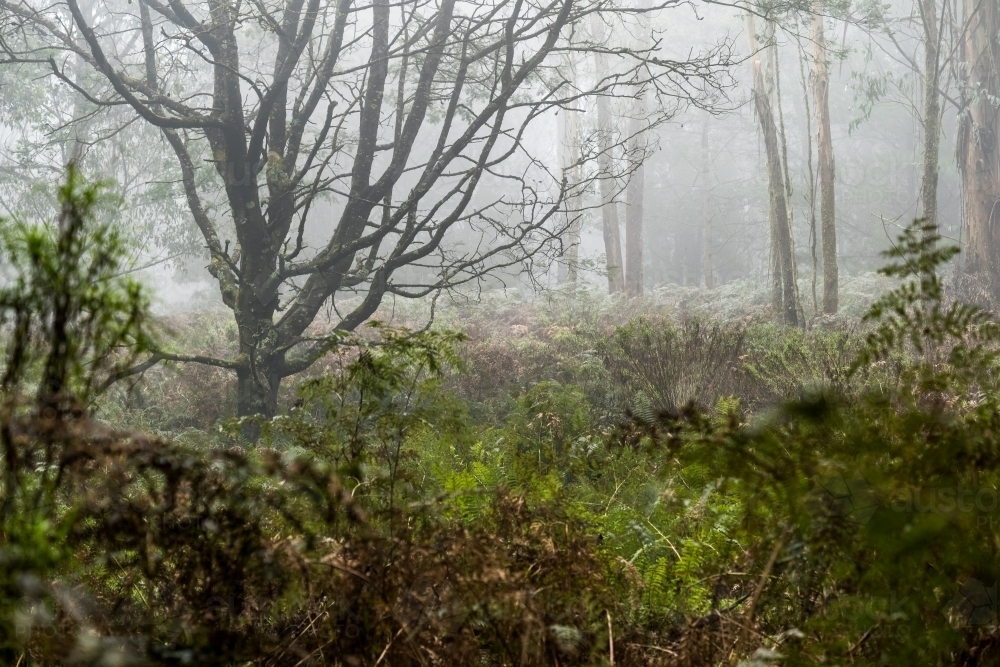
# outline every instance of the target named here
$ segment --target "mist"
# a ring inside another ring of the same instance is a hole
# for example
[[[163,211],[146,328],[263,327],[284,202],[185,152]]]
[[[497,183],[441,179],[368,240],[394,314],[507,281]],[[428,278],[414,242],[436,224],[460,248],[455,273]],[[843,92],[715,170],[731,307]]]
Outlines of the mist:
[[[1000,7],[995,0],[371,0],[0,0],[0,665],[513,665],[988,665],[997,663],[1000,440]]]

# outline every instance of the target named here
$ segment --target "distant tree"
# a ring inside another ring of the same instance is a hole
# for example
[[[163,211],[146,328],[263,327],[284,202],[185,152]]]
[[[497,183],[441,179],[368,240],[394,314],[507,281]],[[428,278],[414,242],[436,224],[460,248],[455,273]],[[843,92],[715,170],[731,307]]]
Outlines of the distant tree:
[[[629,177],[626,194],[625,290],[631,296],[642,295],[644,288],[643,255],[643,235],[645,196],[645,173],[644,164],[649,143],[648,130],[648,96],[650,92],[650,82],[641,69],[635,78],[630,95],[632,102],[628,112],[627,131],[629,138],[626,150],[629,164]],[[640,30],[636,49],[644,54],[651,48],[648,41],[649,25],[645,13],[640,13]],[[639,0],[638,6],[642,8],[648,6],[644,0]]]
[[[580,111],[578,107],[583,99],[567,105],[558,116],[560,165],[569,195],[565,203],[565,220],[566,232],[563,241],[564,261],[559,264],[559,282],[576,284],[579,276],[579,255],[581,239],[581,200],[582,192],[578,189],[582,176]],[[570,91],[577,90],[579,77],[577,57],[573,50],[574,41],[571,34],[564,62],[563,76]]]
[[[920,186],[918,196],[919,216],[932,224],[938,224],[938,188],[940,172],[940,143],[942,132],[942,99],[951,99],[949,95],[950,79],[941,76],[950,63],[954,64],[957,53],[954,40],[956,29],[946,17],[953,9],[953,0],[913,0],[909,12],[895,18],[891,13],[893,7],[887,4],[873,15],[872,27],[876,27],[875,35],[889,39],[884,48],[904,63],[918,82],[914,89],[913,99],[909,99],[914,115],[920,119],[922,134],[922,153]],[[922,63],[917,54],[920,50],[923,54]]]
[[[710,181],[711,177],[709,143],[710,115],[705,115],[701,138],[701,162],[699,176],[702,193],[702,216],[703,220],[702,249],[702,270],[704,274],[705,286],[710,289],[715,287],[713,264],[714,243],[713,222],[714,212],[712,208],[712,202]]]
[[[823,268],[823,312],[830,314],[837,313],[839,298],[839,278],[836,233],[835,198],[835,166],[829,105],[829,79],[824,28],[823,6],[821,0],[815,0],[813,7],[812,37],[814,62],[812,78],[817,126],[817,138]]]
[[[614,138],[615,132],[610,99],[605,95],[598,95],[596,100],[597,114],[597,134],[599,182],[601,202],[602,229],[605,251],[606,270],[610,294],[621,293],[625,290],[622,252],[618,208],[616,198],[617,190],[612,163],[611,147],[615,142]],[[606,31],[604,22],[599,15],[595,14],[591,18],[593,39],[597,45],[606,45]],[[601,81],[609,75],[608,56],[599,49],[594,52],[596,78]]]
[[[923,39],[924,56],[923,75],[924,100],[922,117],[924,140],[923,165],[920,196],[922,217],[930,224],[937,224],[939,167],[940,161],[940,139],[942,131],[940,77],[942,66],[940,55],[942,35],[937,0],[918,0],[917,5]]]
[[[128,108],[92,105],[89,101],[55,79],[22,68],[4,67],[0,69],[0,135],[4,136],[0,150],[0,214],[43,220],[57,204],[59,184],[67,164],[73,162],[81,173],[99,177],[115,202],[94,211],[104,222],[113,218],[118,228],[130,238],[130,270],[153,263],[177,262],[200,247],[198,231],[190,223],[190,215],[179,186],[180,169],[165,151],[167,145],[157,127],[137,122],[134,112]],[[66,72],[80,85],[101,76],[79,57],[67,58]],[[15,18],[0,11],[0,28]],[[0,61],[6,60],[0,45]]]
[[[773,40],[773,24],[769,21],[763,45],[758,39],[753,13],[746,12],[746,26],[751,57],[753,81],[752,85],[753,103],[764,140],[769,199],[772,283],[772,306],[786,324],[797,326],[802,323],[801,308],[796,281],[794,246],[792,236],[789,194],[790,185],[787,176],[782,137],[776,120],[775,109],[778,102],[775,98],[777,60]]]
[[[238,413],[274,415],[281,380],[311,366],[336,340],[309,334],[314,319],[324,308],[337,313],[336,329],[350,331],[368,319],[387,296],[416,297],[478,283],[497,270],[529,270],[535,261],[557,253],[565,225],[558,213],[574,192],[589,187],[551,173],[536,129],[539,119],[593,96],[703,100],[717,89],[729,57],[725,43],[687,61],[664,60],[648,49],[599,47],[592,42],[573,44],[573,51],[601,51],[615,60],[614,74],[570,87],[560,72],[569,28],[597,17],[615,26],[682,3],[664,0],[640,9],[619,9],[600,0],[559,0],[538,4],[509,0],[486,4],[454,1],[356,4],[353,0],[270,0],[230,3],[219,0],[96,0],[88,11],[79,0],[1,0],[4,62],[34,75],[42,68],[65,93],[82,96],[95,109],[125,109],[162,132],[178,165],[188,207],[210,257],[208,268],[239,328],[238,351],[232,359],[206,359],[161,353],[162,358],[205,363],[231,370],[238,376]],[[308,225],[323,200],[336,202],[335,211]],[[72,66],[79,61],[96,77],[78,78]],[[642,125],[656,124],[656,106],[650,106]]]

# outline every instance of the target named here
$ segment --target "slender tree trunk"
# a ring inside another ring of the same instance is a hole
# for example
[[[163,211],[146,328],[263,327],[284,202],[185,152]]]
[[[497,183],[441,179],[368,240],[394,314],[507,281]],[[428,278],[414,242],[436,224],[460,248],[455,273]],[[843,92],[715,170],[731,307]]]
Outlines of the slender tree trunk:
[[[579,135],[579,112],[575,102],[571,102],[560,114],[561,143],[560,141],[562,168],[568,190],[565,205],[566,224],[565,247],[565,263],[560,265],[560,282],[576,284],[578,277],[580,234],[580,221],[581,211],[579,189],[580,178],[579,171],[580,154]],[[571,89],[576,89],[576,63],[574,55],[571,51],[566,58],[565,77]]]
[[[715,287],[712,259],[714,239],[713,234],[713,216],[711,200],[709,140],[709,131],[711,115],[706,114],[705,120],[702,131],[701,144],[701,171],[700,175],[703,198],[703,208],[702,213],[703,223],[702,246],[702,267],[706,288],[710,289]]]
[[[818,168],[820,185],[820,199],[823,271],[823,311],[829,315],[838,311],[839,291],[839,276],[836,237],[835,198],[835,169],[829,109],[829,82],[821,2],[817,1],[814,5],[813,32],[814,57],[813,84],[817,125]]]
[[[967,270],[988,276],[993,292],[1000,292],[1000,36],[1000,9],[994,0],[965,0],[965,12],[968,29],[963,46],[967,80],[964,89],[965,104],[958,139],[958,162],[962,175],[968,251]]]
[[[923,83],[924,89],[923,120],[924,139],[922,177],[920,195],[922,217],[929,223],[937,224],[937,194],[939,175],[939,161],[941,126],[941,113],[939,83],[939,28],[937,20],[937,0],[919,0],[920,11],[923,26],[925,59]]]
[[[811,118],[812,111],[810,102],[809,85],[804,64],[805,54],[800,45],[800,53],[799,64],[803,95],[803,102],[805,110],[805,135],[806,161],[809,187],[808,191],[809,211],[809,237],[808,241],[812,266],[811,279],[811,292],[813,312],[818,313],[820,308],[817,296],[817,282],[819,271],[819,265],[817,251],[817,242],[818,234],[816,212],[817,196],[816,177],[813,166],[813,140]]]
[[[634,135],[639,134],[630,141],[629,151],[631,160],[639,160],[638,164],[633,164],[626,194],[626,265],[625,280],[627,293],[631,296],[637,296],[643,294],[643,228],[644,206],[644,164],[645,142],[642,133],[642,123],[634,118],[629,121],[629,132]],[[641,113],[644,106],[640,97],[633,109]]]
[[[626,259],[625,276],[626,292],[631,296],[642,295],[644,286],[643,269],[643,230],[645,186],[644,177],[644,163],[646,155],[647,139],[645,135],[646,115],[646,82],[640,79],[634,87],[628,127],[629,137],[627,151],[630,164],[630,175],[626,195]],[[648,48],[648,17],[644,14],[640,14],[639,19],[641,33],[638,48],[643,49]],[[637,78],[643,76],[640,68],[636,73]]]
[[[777,110],[778,126],[778,135],[780,143],[780,155],[782,171],[785,187],[785,207],[787,218],[788,252],[782,269],[790,278],[783,278],[783,287],[786,293],[784,297],[786,304],[790,298],[795,308],[795,322],[802,325],[805,321],[798,289],[798,280],[797,265],[794,254],[795,250],[793,219],[793,189],[789,169],[787,144],[783,112],[780,73],[780,62],[778,49],[774,34],[775,23],[771,22],[767,27],[767,39],[770,45],[768,52],[768,66],[767,73],[768,87],[771,92],[772,108]]]
[[[799,307],[794,272],[794,256],[790,231],[786,181],[782,162],[780,140],[774,116],[770,94],[765,78],[754,22],[753,15],[748,13],[745,17],[753,65],[753,101],[764,139],[768,180],[772,258],[774,272],[772,302],[786,324],[799,326]]]
[[[599,182],[601,202],[602,223],[609,294],[625,292],[625,285],[617,204],[615,200],[616,183],[613,176],[611,148],[614,144],[613,137],[614,129],[610,101],[607,95],[598,94],[596,102],[598,118],[598,168],[601,175]],[[608,76],[608,68],[605,55],[598,51],[595,55],[595,66],[598,85]],[[592,18],[594,37],[599,49],[603,44],[605,37],[603,20],[596,12]]]

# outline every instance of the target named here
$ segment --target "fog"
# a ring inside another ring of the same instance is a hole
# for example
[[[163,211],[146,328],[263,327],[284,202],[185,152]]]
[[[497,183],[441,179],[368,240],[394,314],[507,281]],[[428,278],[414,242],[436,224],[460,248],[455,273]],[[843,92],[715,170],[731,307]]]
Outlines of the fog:
[[[415,297],[445,285],[418,275],[471,259],[447,285],[466,297],[505,285],[525,293],[551,289],[566,281],[566,264],[579,265],[578,281],[597,289],[606,284],[607,266],[597,174],[598,98],[610,99],[614,138],[602,149],[611,156],[620,237],[624,240],[628,181],[638,162],[643,162],[642,290],[744,281],[764,285],[772,273],[766,159],[752,101],[752,62],[747,49],[746,10],[772,18],[778,65],[771,92],[780,126],[798,277],[810,284],[803,297],[811,309],[814,267],[814,221],[819,208],[811,19],[804,9],[792,6],[736,7],[698,3],[643,7],[583,6],[524,84],[490,153],[496,163],[479,175],[469,202],[435,251],[438,257],[404,269]],[[46,22],[32,26],[31,3],[10,2],[5,8],[7,63],[2,70],[2,207],[8,216],[45,219],[59,173],[69,160],[76,160],[90,178],[107,180],[119,200],[114,215],[135,241],[134,263],[165,309],[223,307],[217,284],[204,268],[209,258],[185,197],[175,154],[159,130],[119,96],[98,70],[67,6],[46,6]],[[922,213],[920,195],[923,154],[923,51],[917,6],[901,0],[885,7],[862,4],[824,8],[829,80],[829,114],[836,167],[837,256],[844,279],[877,269],[880,254],[898,229]],[[323,93],[306,125],[320,135],[327,110],[336,121],[320,139],[342,143],[317,153],[309,169],[318,193],[298,193],[295,228],[301,223],[302,260],[324,247],[344,212],[357,137],[371,28],[370,11],[353,12],[330,89],[319,90],[294,73],[286,102],[292,109],[294,93],[315,90]],[[944,236],[963,243],[962,186],[955,154],[963,94],[962,25],[949,13],[941,39],[949,40],[940,60],[942,109],[937,221]],[[213,75],[208,52],[192,47],[187,29],[154,10],[152,50],[160,89],[196,110],[211,109]],[[280,39],[257,8],[234,18],[241,72],[238,83],[249,130],[273,70]],[[92,2],[80,6],[104,51],[122,73],[141,80],[143,42],[138,5]],[[182,130],[191,152],[201,205],[218,227],[219,242],[238,242],[223,184],[239,167],[212,170],[203,129]],[[390,10],[392,50],[384,96],[390,100],[413,84],[417,60],[411,59],[408,85],[396,86],[405,67],[405,33],[434,8],[415,5],[416,18],[403,19],[406,6]],[[414,186],[442,128],[434,107],[420,128],[393,188],[397,198]],[[628,146],[636,75],[648,78],[642,121],[642,160]],[[323,9],[303,60],[318,62],[334,16]],[[420,201],[425,213],[457,183],[444,175]],[[378,124],[378,142],[391,139],[396,115],[389,104]],[[511,246],[502,256],[468,258],[462,248]],[[540,227],[519,239],[509,237],[514,220],[540,223]],[[597,49],[612,52],[610,73],[595,72]],[[597,45],[591,14],[610,26],[609,37]],[[376,174],[389,166],[393,153],[381,150],[372,163]],[[456,5],[455,15],[477,16],[483,7]],[[445,44],[445,59],[458,57],[460,42]],[[528,54],[541,37],[533,34],[519,43]],[[572,115],[576,136],[567,140],[566,115]],[[451,131],[456,135],[469,120],[459,114]],[[685,64],[674,70],[655,66],[666,61]],[[569,168],[568,141],[579,166]],[[256,167],[263,200],[266,176]],[[448,73],[438,72],[437,86],[446,86]],[[290,229],[285,240],[294,243],[297,229]]]
[[[0,665],[346,667],[793,667],[808,665],[997,665],[1000,636],[1000,0],[0,0]]]

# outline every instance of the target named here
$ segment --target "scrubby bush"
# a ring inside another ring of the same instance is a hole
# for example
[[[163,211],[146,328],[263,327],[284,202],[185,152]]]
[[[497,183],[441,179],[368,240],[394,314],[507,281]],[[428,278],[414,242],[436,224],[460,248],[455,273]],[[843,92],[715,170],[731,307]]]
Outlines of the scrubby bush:
[[[342,374],[303,384],[299,408],[266,428],[264,440],[252,451],[223,446],[240,425],[186,445],[107,427],[91,420],[85,400],[92,388],[126,374],[120,362],[145,345],[146,305],[138,286],[119,275],[124,249],[106,230],[85,225],[97,192],[72,176],[63,192],[64,220],[52,245],[41,230],[27,228],[5,241],[11,253],[26,245],[33,262],[0,298],[3,313],[11,318],[3,411],[0,415],[0,659],[6,664],[256,664],[260,665],[357,664],[587,664],[603,653],[609,639],[605,617],[619,609],[611,592],[616,573],[581,519],[552,504],[528,504],[520,496],[496,492],[471,524],[454,520],[423,496],[412,482],[397,495],[393,488],[408,475],[400,455],[411,434],[448,416],[436,398],[443,363],[455,360],[452,335],[408,335],[385,329],[376,345],[362,346],[342,364]],[[60,262],[72,268],[57,281],[52,270]]]
[[[283,665],[616,665],[995,664],[1000,661],[997,604],[1000,461],[1000,325],[982,310],[946,299],[939,269],[955,251],[940,248],[933,228],[915,225],[898,242],[883,273],[898,282],[853,329],[790,330],[754,320],[722,322],[657,313],[635,318],[634,305],[582,305],[585,314],[512,310],[501,324],[472,321],[467,332],[414,331],[378,324],[337,341],[316,371],[288,389],[287,409],[248,441],[246,424],[204,412],[185,421],[170,412],[197,395],[161,386],[166,375],[146,375],[144,395],[169,409],[129,406],[129,390],[99,391],[137,378],[128,364],[164,330],[151,326],[143,291],[120,271],[126,247],[109,229],[87,223],[99,193],[73,175],[63,192],[63,222],[51,227],[10,226],[2,239],[13,279],[0,293],[5,350],[0,439],[0,660],[4,664]],[[156,426],[163,433],[149,436],[135,426]]]
[[[734,393],[741,370],[746,333],[746,327],[740,324],[710,324],[697,320],[685,320],[676,325],[669,321],[641,318],[615,330],[601,347],[608,373],[648,421],[652,416],[650,409],[675,413],[689,403],[711,408],[720,397]]]
[[[742,569],[751,574],[727,595],[737,612],[730,616],[733,632],[719,625],[713,642],[737,654],[758,650],[758,662],[794,665],[822,662],[866,664],[993,664],[997,661],[996,546],[999,542],[996,491],[1000,478],[1000,450],[996,438],[1000,409],[996,381],[1000,328],[981,311],[959,303],[945,303],[937,269],[955,251],[938,248],[934,229],[914,224],[887,255],[894,260],[884,271],[907,280],[872,306],[867,317],[875,324],[856,360],[855,369],[901,354],[909,361],[893,387],[874,385],[854,397],[831,387],[786,404],[748,429],[734,420],[721,424],[699,415],[663,423],[651,430],[651,437],[685,465],[700,465],[719,480],[719,490],[737,501],[743,515],[730,536],[745,546]]]

